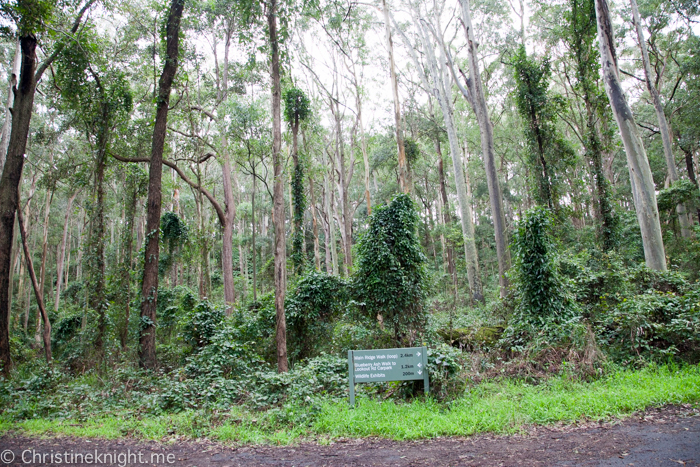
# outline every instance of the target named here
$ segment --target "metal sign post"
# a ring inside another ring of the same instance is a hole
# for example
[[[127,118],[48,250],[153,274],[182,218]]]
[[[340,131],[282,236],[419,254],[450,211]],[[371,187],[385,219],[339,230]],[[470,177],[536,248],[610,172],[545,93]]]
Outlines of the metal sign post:
[[[429,381],[427,367],[427,347],[414,347],[410,348],[404,348],[369,350],[348,350],[349,388],[350,406],[355,407],[355,383],[362,383],[392,381],[423,380],[425,393],[429,394]]]

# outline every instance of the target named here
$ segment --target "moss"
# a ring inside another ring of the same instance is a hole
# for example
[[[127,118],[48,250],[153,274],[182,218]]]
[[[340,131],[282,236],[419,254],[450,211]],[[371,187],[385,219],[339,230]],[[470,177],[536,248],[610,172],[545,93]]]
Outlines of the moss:
[[[497,342],[504,330],[502,326],[485,326],[475,330],[471,328],[463,328],[443,329],[437,330],[438,334],[445,340],[445,342],[456,347],[460,347],[468,349],[472,349],[491,346]]]

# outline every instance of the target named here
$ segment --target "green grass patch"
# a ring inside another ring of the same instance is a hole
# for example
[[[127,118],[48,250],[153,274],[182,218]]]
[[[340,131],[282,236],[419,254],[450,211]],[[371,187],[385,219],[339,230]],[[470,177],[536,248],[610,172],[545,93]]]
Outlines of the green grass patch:
[[[346,401],[325,403],[315,408],[291,408],[296,412],[306,413],[305,423],[289,416],[289,408],[258,412],[235,407],[226,413],[192,411],[154,416],[137,416],[124,413],[97,415],[85,421],[38,419],[16,421],[0,417],[0,434],[13,429],[28,435],[60,434],[83,437],[116,438],[127,436],[145,439],[162,440],[175,436],[190,438],[206,438],[239,444],[289,444],[304,439],[319,439],[376,436],[399,440],[426,438],[441,436],[466,436],[482,432],[511,433],[521,430],[525,425],[575,421],[582,419],[610,419],[658,405],[700,402],[700,366],[689,365],[679,368],[671,366],[651,367],[635,371],[622,371],[608,377],[589,383],[574,381],[565,376],[554,377],[545,383],[536,386],[521,382],[505,381],[483,383],[468,390],[462,397],[449,403],[440,403],[428,398],[408,402],[382,401],[358,396],[356,409],[349,408]]]

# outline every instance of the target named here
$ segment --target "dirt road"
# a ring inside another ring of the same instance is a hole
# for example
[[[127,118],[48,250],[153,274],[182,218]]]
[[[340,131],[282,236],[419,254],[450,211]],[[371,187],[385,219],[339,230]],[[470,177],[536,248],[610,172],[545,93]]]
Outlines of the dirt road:
[[[0,465],[13,465],[170,465],[186,467],[231,466],[638,466],[700,466],[700,412],[688,406],[674,407],[649,410],[622,421],[603,423],[591,422],[579,424],[530,428],[525,435],[505,436],[480,435],[468,438],[443,438],[406,442],[399,442],[380,439],[342,439],[325,446],[309,443],[288,447],[254,446],[232,447],[210,442],[194,442],[163,444],[133,440],[103,440],[71,438],[30,438],[15,434],[0,437]]]

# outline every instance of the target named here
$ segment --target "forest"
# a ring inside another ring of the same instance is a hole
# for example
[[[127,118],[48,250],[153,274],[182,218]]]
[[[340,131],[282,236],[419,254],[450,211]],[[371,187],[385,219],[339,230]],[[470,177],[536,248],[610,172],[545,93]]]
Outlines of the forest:
[[[700,351],[700,4],[693,0],[259,0],[5,0],[0,5],[0,99],[3,103],[0,155],[0,428],[28,419],[81,420],[108,414],[130,420],[187,412],[190,431],[248,417],[274,431],[282,425],[315,426],[328,403],[347,403],[347,350],[428,346],[432,401],[455,400],[487,381],[514,381],[539,386],[556,377],[596,384],[621,371],[680,371],[697,376]],[[423,400],[422,385],[407,382],[357,385],[361,400]],[[696,384],[687,397],[700,399]]]

